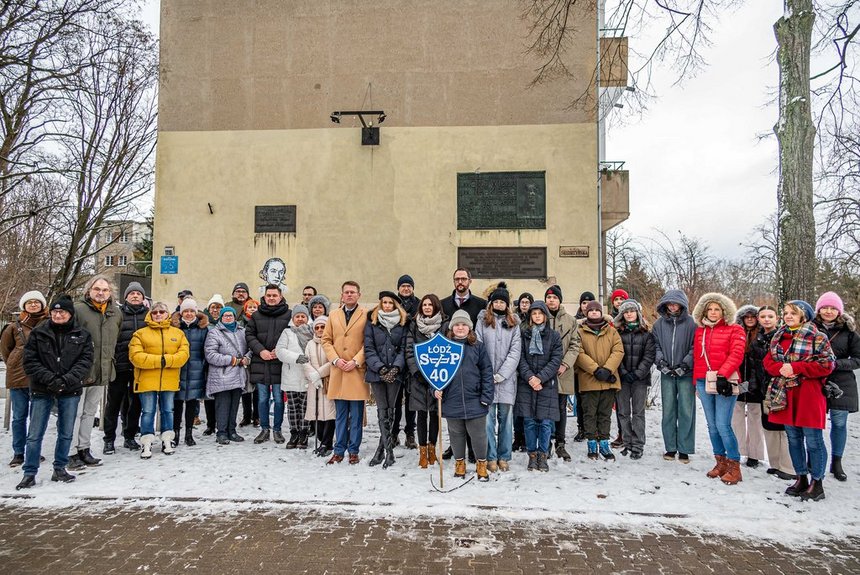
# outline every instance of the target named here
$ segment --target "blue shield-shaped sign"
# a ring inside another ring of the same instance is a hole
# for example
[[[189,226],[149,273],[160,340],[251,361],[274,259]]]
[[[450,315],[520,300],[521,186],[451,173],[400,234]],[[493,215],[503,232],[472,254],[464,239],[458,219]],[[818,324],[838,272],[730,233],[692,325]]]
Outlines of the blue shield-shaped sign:
[[[432,387],[438,390],[444,389],[452,380],[462,362],[464,348],[463,344],[449,340],[437,332],[431,340],[421,343],[415,344],[414,349],[416,361],[423,376]]]

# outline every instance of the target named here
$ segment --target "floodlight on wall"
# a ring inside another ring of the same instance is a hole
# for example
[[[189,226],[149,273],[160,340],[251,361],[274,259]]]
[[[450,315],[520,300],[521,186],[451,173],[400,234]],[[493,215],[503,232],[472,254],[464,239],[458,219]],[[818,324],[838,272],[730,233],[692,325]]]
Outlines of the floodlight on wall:
[[[376,117],[376,123],[380,124],[385,121],[386,115],[384,111],[378,110],[370,111],[335,111],[331,113],[330,120],[334,123],[339,124],[343,116],[354,116],[358,117],[362,125],[362,134],[361,141],[362,145],[379,145],[380,139],[379,128],[375,126],[372,118]]]

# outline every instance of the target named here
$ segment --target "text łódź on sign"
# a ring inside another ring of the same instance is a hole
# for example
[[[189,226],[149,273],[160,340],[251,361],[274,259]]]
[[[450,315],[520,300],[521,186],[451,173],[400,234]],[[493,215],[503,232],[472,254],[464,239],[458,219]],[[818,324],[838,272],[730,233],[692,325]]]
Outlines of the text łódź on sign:
[[[435,390],[442,390],[450,383],[460,366],[462,361],[464,348],[463,344],[449,340],[437,332],[434,337],[425,342],[415,344],[414,349],[416,360],[422,375]]]

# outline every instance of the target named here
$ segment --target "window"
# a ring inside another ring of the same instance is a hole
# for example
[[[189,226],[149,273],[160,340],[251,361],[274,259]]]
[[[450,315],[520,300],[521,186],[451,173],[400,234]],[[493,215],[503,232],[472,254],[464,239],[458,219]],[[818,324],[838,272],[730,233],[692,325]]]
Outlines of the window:
[[[115,257],[111,255],[109,255],[104,257],[104,264],[106,267],[110,267],[115,265],[114,260],[115,262]]]
[[[128,233],[126,231],[122,231],[118,233],[119,240],[117,240],[121,243],[128,243],[129,239]]]
[[[118,257],[118,266],[126,266],[128,262],[128,256],[122,255]]]

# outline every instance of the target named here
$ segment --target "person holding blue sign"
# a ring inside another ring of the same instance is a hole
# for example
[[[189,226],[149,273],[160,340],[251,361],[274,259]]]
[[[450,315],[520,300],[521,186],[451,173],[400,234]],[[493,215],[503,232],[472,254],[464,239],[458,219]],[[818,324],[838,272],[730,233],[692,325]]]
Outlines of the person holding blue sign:
[[[515,409],[516,414],[523,417],[527,451],[529,456],[528,470],[548,472],[549,468],[547,463],[554,422],[559,420],[560,414],[558,395],[558,371],[563,357],[561,336],[548,325],[549,311],[544,301],[536,300],[530,307],[528,324],[524,325],[521,330],[522,341]]]
[[[464,478],[466,473],[466,436],[470,436],[476,456],[476,472],[479,481],[488,481],[487,462],[487,451],[488,447],[486,418],[495,394],[492,363],[483,344],[479,342],[473,330],[474,325],[468,313],[462,309],[454,312],[450,320],[447,337],[463,345],[463,354],[459,368],[443,391],[439,390],[435,391],[435,396],[442,399],[442,415],[447,420],[451,446],[455,460],[455,477]]]
[[[370,467],[383,463],[384,470],[395,463],[393,450],[396,437],[393,433],[396,404],[406,370],[405,353],[407,314],[399,303],[399,297],[391,291],[381,291],[379,295],[379,304],[370,311],[364,330],[364,351],[366,366],[365,380],[369,383],[376,402],[380,435],[379,443],[375,453],[369,463]]]

